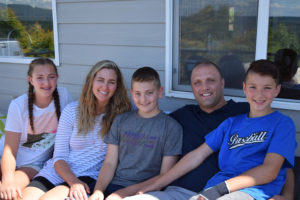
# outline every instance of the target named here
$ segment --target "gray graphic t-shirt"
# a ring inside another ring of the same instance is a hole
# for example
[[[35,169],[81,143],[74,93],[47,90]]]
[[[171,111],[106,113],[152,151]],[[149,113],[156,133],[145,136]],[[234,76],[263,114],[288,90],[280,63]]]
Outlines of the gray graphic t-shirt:
[[[118,165],[112,183],[118,185],[127,186],[141,182],[159,174],[160,172],[163,156],[172,156],[181,154],[182,142],[182,128],[176,121],[162,112],[151,118],[142,118],[134,111],[124,113],[116,117],[108,134],[103,141],[108,144],[114,144],[119,146],[118,152],[119,156]]]

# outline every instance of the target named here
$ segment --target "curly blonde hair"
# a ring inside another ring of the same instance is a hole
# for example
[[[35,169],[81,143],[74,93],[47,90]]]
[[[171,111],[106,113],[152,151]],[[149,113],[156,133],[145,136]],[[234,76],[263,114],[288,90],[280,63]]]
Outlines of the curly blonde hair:
[[[114,70],[117,76],[117,86],[116,90],[114,94],[111,98],[107,106],[105,115],[103,117],[101,123],[101,128],[100,133],[102,138],[107,134],[115,117],[119,114],[125,112],[130,111],[131,107],[130,101],[128,97],[121,72],[117,64],[112,61],[108,60],[102,60],[94,65],[87,75],[85,83],[83,86],[82,92],[80,98],[79,106],[79,110],[78,133],[81,134],[81,133],[85,134],[93,128],[95,124],[95,118],[97,114],[96,111],[97,104],[97,100],[92,90],[93,85],[93,81],[97,73],[98,72],[103,69],[110,69]]]

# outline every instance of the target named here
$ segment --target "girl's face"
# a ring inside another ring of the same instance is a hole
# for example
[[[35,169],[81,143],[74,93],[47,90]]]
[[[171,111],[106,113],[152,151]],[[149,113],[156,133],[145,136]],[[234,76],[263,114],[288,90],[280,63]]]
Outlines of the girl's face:
[[[52,97],[52,94],[56,88],[57,84],[58,75],[57,75],[53,66],[49,64],[45,64],[41,65],[36,65],[32,73],[32,76],[28,76],[28,79],[29,81],[33,86],[35,90],[35,94],[37,98],[42,97]]]
[[[116,90],[117,86],[117,76],[114,70],[113,69],[109,69],[105,68],[97,72],[97,73],[93,81],[93,87],[92,89],[93,93],[97,99],[99,105],[106,105],[114,94]]]

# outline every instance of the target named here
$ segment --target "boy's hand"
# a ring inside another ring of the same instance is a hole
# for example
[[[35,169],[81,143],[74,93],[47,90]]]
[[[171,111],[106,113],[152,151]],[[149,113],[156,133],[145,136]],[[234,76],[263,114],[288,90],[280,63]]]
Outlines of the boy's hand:
[[[229,191],[225,182],[222,182],[217,185],[206,189],[201,192],[197,195],[189,199],[191,200],[213,200],[217,199],[222,196],[229,193]]]
[[[88,200],[104,200],[104,196],[103,192],[99,191],[101,190],[95,190],[97,191],[93,191],[95,192],[90,196]]]
[[[79,181],[75,183],[70,186],[70,189],[69,193],[70,199],[79,200],[88,200],[87,193],[89,194],[90,192],[90,190],[87,184],[79,180],[77,180]]]
[[[162,188],[155,184],[155,181],[154,184],[149,185],[140,189],[137,193],[138,194],[142,194],[153,191],[158,191],[162,189]]]

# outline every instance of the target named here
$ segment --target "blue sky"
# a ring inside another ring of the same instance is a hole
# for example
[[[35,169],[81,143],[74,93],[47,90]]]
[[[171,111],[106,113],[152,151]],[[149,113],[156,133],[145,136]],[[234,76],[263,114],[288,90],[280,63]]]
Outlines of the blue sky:
[[[271,6],[270,15],[273,16],[298,16],[299,18],[300,14],[300,0],[271,0]]]

